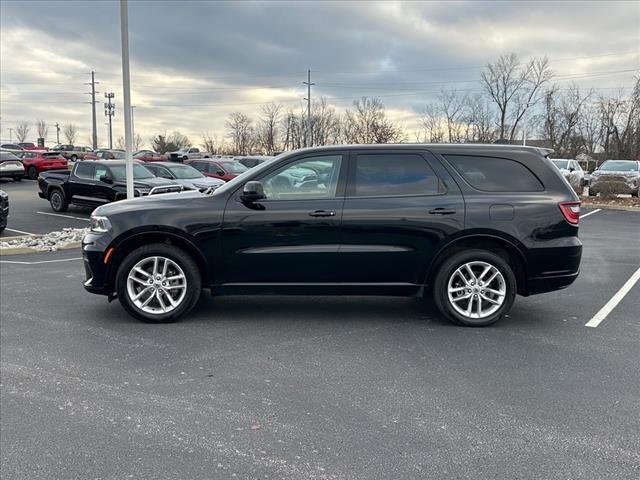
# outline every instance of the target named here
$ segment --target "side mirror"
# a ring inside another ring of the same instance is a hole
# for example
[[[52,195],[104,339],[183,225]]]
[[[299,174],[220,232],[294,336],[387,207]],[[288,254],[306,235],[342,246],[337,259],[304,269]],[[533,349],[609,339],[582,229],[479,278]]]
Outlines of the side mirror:
[[[569,172],[574,172],[575,170],[575,168],[573,167],[569,167]]]
[[[252,203],[266,198],[264,193],[264,189],[262,183],[258,181],[249,181],[244,185],[243,192],[240,198],[242,202],[247,203]]]
[[[225,175],[225,172],[221,170],[217,170],[215,173],[216,175],[221,176],[221,177]]]
[[[113,182],[113,180],[107,175],[104,175],[100,176],[100,181],[108,184],[112,184]]]

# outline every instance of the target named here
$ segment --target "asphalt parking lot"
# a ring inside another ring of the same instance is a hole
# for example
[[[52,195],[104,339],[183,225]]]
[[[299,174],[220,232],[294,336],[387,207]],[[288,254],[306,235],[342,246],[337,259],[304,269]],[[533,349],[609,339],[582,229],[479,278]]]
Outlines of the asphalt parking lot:
[[[544,295],[517,299],[509,317],[489,328],[459,328],[441,319],[431,303],[415,299],[348,297],[203,297],[195,311],[180,324],[144,325],[128,317],[117,303],[84,292],[82,264],[78,250],[0,258],[1,468],[2,478],[181,478],[393,479],[416,478],[597,478],[636,479],[640,476],[640,282],[636,284],[596,328],[585,326],[640,267],[640,212],[604,210],[584,212],[580,229],[584,247],[581,277],[568,289]],[[48,204],[26,193],[12,200],[10,227],[36,233],[66,226],[86,226],[86,221],[33,213],[18,218],[27,201],[39,201],[37,211],[50,212]],[[85,218],[89,212],[71,208],[68,215]],[[13,195],[5,182],[0,187]]]

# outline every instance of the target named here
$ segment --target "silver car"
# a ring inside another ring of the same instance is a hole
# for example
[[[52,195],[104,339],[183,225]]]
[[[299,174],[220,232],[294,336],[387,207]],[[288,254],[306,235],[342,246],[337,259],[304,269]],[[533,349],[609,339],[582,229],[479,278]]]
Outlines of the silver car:
[[[551,159],[552,163],[557,167],[576,193],[580,196],[583,194],[584,186],[586,185],[585,180],[585,173],[577,161],[572,159]]]
[[[192,190],[197,190],[204,191],[210,188],[215,189],[225,184],[224,180],[204,176],[203,174],[190,165],[172,162],[149,162],[144,164],[145,167],[158,177],[170,179],[174,181],[174,183],[182,185],[185,189]]]
[[[607,160],[597,169],[592,173],[589,186],[589,195],[594,196],[599,193],[606,194],[630,194],[635,197],[638,197],[640,189],[640,161],[632,160]]]
[[[9,152],[2,151],[0,154],[0,177],[8,177],[13,178],[14,181],[20,181],[24,176],[24,172],[25,172],[23,164],[19,158],[13,154]]]

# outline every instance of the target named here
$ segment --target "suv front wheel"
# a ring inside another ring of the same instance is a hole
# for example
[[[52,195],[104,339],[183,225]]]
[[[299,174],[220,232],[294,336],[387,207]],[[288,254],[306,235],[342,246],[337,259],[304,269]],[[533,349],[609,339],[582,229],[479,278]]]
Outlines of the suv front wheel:
[[[489,251],[476,249],[457,253],[443,263],[437,275],[434,284],[434,300],[439,310],[453,323],[469,326],[485,326],[494,323],[510,310],[516,295],[516,279],[511,267],[503,258]]]
[[[153,244],[136,249],[128,254],[119,267],[116,278],[118,299],[124,308],[135,317],[148,323],[165,323],[175,321],[193,308],[199,299],[201,292],[201,279],[198,267],[190,255],[175,246],[164,244]]]

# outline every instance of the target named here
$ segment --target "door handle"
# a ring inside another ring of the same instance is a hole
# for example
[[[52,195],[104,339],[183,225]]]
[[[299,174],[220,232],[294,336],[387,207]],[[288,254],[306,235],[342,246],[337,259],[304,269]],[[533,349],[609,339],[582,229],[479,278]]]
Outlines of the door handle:
[[[456,210],[439,207],[429,210],[429,214],[438,215],[451,215],[456,213]]]
[[[314,217],[331,217],[335,216],[335,212],[333,211],[320,210],[316,210],[309,213],[309,216]]]

